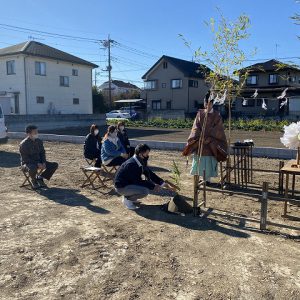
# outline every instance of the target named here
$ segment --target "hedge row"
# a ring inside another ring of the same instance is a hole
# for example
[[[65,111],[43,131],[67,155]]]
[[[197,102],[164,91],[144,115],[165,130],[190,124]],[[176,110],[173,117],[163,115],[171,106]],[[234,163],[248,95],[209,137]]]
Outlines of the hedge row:
[[[276,120],[254,119],[238,119],[236,120],[232,120],[231,125],[232,130],[257,131],[282,131],[284,126],[289,124],[290,122],[286,120],[280,121]],[[127,127],[149,127],[166,128],[170,128],[177,129],[186,128],[190,129],[194,123],[192,119],[181,120],[175,119],[166,120],[162,119],[152,119],[147,121],[138,120],[134,121],[128,120],[124,120]],[[115,119],[111,119],[107,121],[107,125],[114,125],[121,120]],[[225,120],[224,125],[227,130],[228,128],[228,120]]]

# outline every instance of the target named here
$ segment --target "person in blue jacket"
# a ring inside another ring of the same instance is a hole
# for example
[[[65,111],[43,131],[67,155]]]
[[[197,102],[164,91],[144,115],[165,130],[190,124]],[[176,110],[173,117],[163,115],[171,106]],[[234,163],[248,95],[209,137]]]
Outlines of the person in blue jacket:
[[[106,166],[119,166],[124,162],[125,162],[128,157],[126,150],[122,144],[117,136],[117,130],[116,126],[109,126],[105,135],[102,142],[101,153],[101,157],[102,163]]]
[[[145,144],[139,144],[135,149],[135,153],[133,157],[124,162],[118,170],[115,175],[114,183],[115,189],[117,193],[123,196],[122,201],[126,208],[133,210],[139,208],[134,204],[138,203],[138,199],[144,198],[152,191],[158,192],[163,188],[174,190],[170,185],[152,171],[147,165],[148,157],[149,159],[150,147]]]

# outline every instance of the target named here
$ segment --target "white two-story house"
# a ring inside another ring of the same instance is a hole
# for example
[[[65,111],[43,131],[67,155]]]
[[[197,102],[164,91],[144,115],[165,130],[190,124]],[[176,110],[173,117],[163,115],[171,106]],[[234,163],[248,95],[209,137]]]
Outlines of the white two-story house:
[[[92,114],[93,110],[92,101],[92,69],[99,66],[87,61],[44,44],[33,41],[29,41],[20,44],[0,49],[0,101],[6,114],[12,113],[24,115],[31,114]]]

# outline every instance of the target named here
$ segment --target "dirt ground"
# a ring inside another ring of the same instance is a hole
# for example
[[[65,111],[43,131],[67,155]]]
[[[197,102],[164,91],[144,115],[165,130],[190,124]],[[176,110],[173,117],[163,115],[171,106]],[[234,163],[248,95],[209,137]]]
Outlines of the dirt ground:
[[[128,128],[128,133],[130,138],[134,139],[147,140],[167,141],[176,142],[186,142],[189,135],[190,131],[189,129],[176,129],[154,128]],[[283,134],[280,132],[251,131],[232,130],[231,141],[233,142],[238,141],[242,141],[245,139],[253,139],[256,146],[261,147],[267,147],[284,148],[283,144],[279,141]],[[85,136],[89,131],[89,127],[72,127],[74,128],[69,128],[50,130],[41,130],[41,132],[65,135],[78,135]],[[106,131],[107,126],[100,126],[100,133],[102,137]]]
[[[173,215],[160,211],[160,205],[170,199],[168,193],[161,195],[150,195],[136,212],[125,210],[119,198],[111,188],[98,191],[79,188],[83,178],[79,167],[84,164],[82,157],[82,146],[64,143],[45,143],[48,159],[59,163],[59,168],[49,184],[49,190],[34,191],[19,187],[23,179],[19,169],[18,141],[10,141],[5,145],[0,145],[0,204],[0,299],[6,300],[57,299],[143,299],[176,299],[180,300],[213,299],[289,299],[300,299],[300,257],[299,236],[300,222],[299,207],[289,206],[289,214],[297,217],[284,220],[281,216],[283,207],[282,203],[270,201],[268,211],[269,231],[265,233],[259,231],[260,202],[255,198],[208,192],[208,208],[200,217]],[[172,159],[177,161],[182,172],[182,195],[193,197],[192,179],[188,174],[184,161],[177,152],[151,151],[150,164],[157,173],[164,178],[169,178]],[[278,176],[256,173],[255,182],[269,181],[272,187],[278,185]],[[278,169],[278,160],[256,159],[254,165]],[[300,181],[296,185],[300,190]]]

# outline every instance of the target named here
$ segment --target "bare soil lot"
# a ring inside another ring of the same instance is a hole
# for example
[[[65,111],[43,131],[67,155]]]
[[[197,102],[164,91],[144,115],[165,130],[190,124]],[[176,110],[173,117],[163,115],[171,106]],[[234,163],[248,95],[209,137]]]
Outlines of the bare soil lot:
[[[134,139],[147,140],[167,141],[174,142],[186,142],[191,130],[186,129],[177,129],[155,128],[128,128],[128,133],[130,138]],[[280,138],[283,134],[280,132],[251,131],[250,131],[233,130],[231,137],[232,142],[238,141],[238,140],[242,141],[245,139],[253,139],[256,146],[261,147],[267,147],[284,148],[280,141]],[[85,136],[89,131],[89,127],[73,127],[69,128],[50,130],[45,130],[40,132],[66,135],[74,135]],[[100,133],[102,137],[106,131],[107,126],[100,126]]]
[[[273,231],[266,233],[259,232],[259,222],[260,204],[257,199],[226,194],[208,193],[208,213],[201,217],[169,215],[160,210],[160,205],[170,199],[168,195],[152,195],[145,199],[140,209],[134,212],[125,210],[112,188],[96,191],[80,188],[83,177],[79,168],[82,164],[82,146],[64,143],[45,143],[48,161],[57,161],[60,165],[47,190],[33,191],[19,187],[24,177],[19,170],[18,141],[11,141],[5,145],[0,145],[0,199],[1,203],[0,218],[0,299],[39,299],[176,299],[180,300],[213,299],[300,299],[300,286],[299,207],[289,206],[289,213],[299,218],[282,220],[282,203],[270,202],[268,219],[271,223],[267,228]],[[185,162],[177,152],[152,151],[150,163],[160,176],[166,178],[170,176],[169,170],[173,158],[177,161],[182,171],[182,194],[192,198],[192,180],[185,167]],[[268,180],[273,187],[278,184],[277,176],[257,173],[254,179],[259,183]],[[256,159],[255,165],[278,169],[278,160]],[[300,182],[296,182],[299,190]]]

